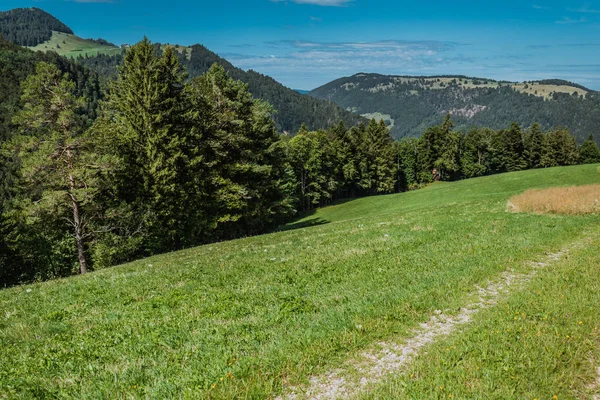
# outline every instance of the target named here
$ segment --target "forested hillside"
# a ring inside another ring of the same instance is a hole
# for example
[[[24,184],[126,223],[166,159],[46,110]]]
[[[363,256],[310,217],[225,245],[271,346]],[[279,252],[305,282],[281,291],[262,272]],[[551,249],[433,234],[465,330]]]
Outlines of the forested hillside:
[[[53,31],[71,34],[74,34],[70,28],[53,16],[42,10],[37,8],[19,8],[0,13],[0,35],[12,42],[24,46],[35,46],[49,40],[52,36]]]
[[[215,63],[223,67],[230,76],[247,84],[250,91],[254,97],[269,102],[276,111],[274,118],[279,131],[294,133],[298,131],[302,124],[306,124],[308,128],[313,129],[325,128],[332,124],[342,121],[348,126],[354,126],[363,119],[357,115],[343,109],[331,101],[317,99],[297,92],[284,86],[270,77],[252,70],[246,71],[236,67],[229,62],[201,45],[197,44],[179,54],[181,63],[186,69],[190,79],[204,74]],[[77,61],[97,71],[102,75],[110,77],[116,75],[117,67],[122,61],[122,55],[111,56],[99,55],[95,57],[79,57]],[[156,49],[160,48],[161,44],[155,44]]]
[[[461,77],[408,77],[371,74],[358,74],[334,81],[310,92],[316,98],[331,100],[356,113],[385,120],[395,138],[420,136],[427,127],[441,122],[447,112],[452,115],[458,129],[467,129],[473,126],[499,129],[511,122],[517,122],[525,127],[537,122],[545,129],[568,127],[580,143],[591,134],[600,142],[600,94],[579,85],[560,80],[551,80],[521,83],[501,82],[485,79]]]

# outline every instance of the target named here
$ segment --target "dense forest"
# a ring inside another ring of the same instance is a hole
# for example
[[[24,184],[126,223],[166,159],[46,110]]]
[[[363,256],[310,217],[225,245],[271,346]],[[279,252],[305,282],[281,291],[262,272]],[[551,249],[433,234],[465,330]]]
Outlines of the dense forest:
[[[128,50],[115,78],[102,91],[97,75],[59,57],[30,52],[4,42],[0,59],[21,63],[25,67],[0,81],[10,95],[3,99],[3,135],[0,146],[2,158],[0,212],[0,286],[42,280],[104,268],[141,257],[210,242],[266,232],[291,219],[295,215],[340,199],[416,189],[437,180],[453,180],[523,169],[600,162],[600,151],[591,137],[580,146],[566,128],[544,132],[537,123],[524,131],[516,122],[504,130],[474,129],[465,134],[455,130],[450,115],[439,125],[428,128],[421,138],[394,142],[385,123],[372,121],[347,128],[342,121],[326,129],[312,130],[303,125],[294,136],[277,133],[271,104],[252,97],[248,85],[231,77],[224,68],[216,63],[201,75],[188,80],[179,55],[171,46],[163,51],[145,39]]]
[[[53,16],[38,8],[19,8],[0,13],[0,35],[11,42],[23,46],[28,46],[32,47],[49,40],[52,36],[52,31],[74,34],[71,29]]]
[[[451,113],[458,128],[485,127],[500,129],[511,120],[523,125],[528,125],[535,120],[545,129],[553,129],[561,126],[568,127],[580,143],[591,134],[600,143],[600,94],[573,83],[560,80],[547,80],[520,84],[465,77],[402,77],[373,74],[358,74],[353,76],[336,80],[310,92],[312,96],[333,101],[360,114],[380,113],[386,117],[394,138],[417,137],[429,126],[440,123],[447,113]]]

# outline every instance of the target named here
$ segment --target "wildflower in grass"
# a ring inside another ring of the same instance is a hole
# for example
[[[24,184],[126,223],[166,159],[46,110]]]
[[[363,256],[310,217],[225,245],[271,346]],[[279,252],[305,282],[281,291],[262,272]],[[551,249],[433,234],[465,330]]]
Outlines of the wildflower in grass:
[[[215,389],[216,388],[216,384],[212,384],[212,389]]]
[[[557,400],[558,398],[557,394],[556,396],[555,394],[552,398],[553,400]]]

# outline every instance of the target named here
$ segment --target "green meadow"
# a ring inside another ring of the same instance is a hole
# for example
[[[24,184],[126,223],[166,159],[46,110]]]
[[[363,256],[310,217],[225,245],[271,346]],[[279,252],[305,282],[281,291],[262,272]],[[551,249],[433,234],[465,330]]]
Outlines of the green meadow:
[[[48,41],[31,48],[32,50],[45,52],[50,51],[54,51],[63,56],[70,58],[77,58],[78,56],[87,57],[93,57],[99,54],[113,55],[120,54],[123,50],[118,47],[114,47],[100,44],[87,40],[86,40],[74,35],[60,32],[53,32],[51,39]]]
[[[598,278],[600,271],[600,215],[569,216],[508,213],[507,199],[530,188],[600,183],[600,165],[588,165],[517,172],[450,183],[438,183],[414,192],[358,199],[320,209],[270,234],[187,249],[84,275],[0,291],[0,398],[273,398],[285,391],[285,385],[306,385],[311,377],[334,369],[380,339],[400,342],[440,309],[447,315],[457,314],[477,285],[482,286],[508,268],[525,271],[531,263],[574,243],[580,245],[563,260],[541,271],[523,290],[515,291],[493,307],[483,310],[460,331],[431,345],[405,370],[374,386],[362,397],[382,399],[400,395],[404,398],[586,398],[595,389],[590,386],[600,365],[600,302]]]

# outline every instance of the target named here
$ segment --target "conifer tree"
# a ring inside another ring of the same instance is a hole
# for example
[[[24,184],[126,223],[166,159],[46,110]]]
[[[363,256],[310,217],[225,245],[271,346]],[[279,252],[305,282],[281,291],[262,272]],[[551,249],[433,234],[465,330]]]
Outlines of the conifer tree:
[[[496,173],[503,172],[519,171],[525,169],[527,165],[525,157],[525,148],[521,129],[518,124],[513,122],[507,130],[500,131],[494,134],[491,142],[492,160],[492,171]]]
[[[460,160],[462,175],[467,178],[482,176],[488,173],[489,154],[488,150],[490,145],[491,134],[490,130],[484,128],[484,129],[473,128],[462,138],[462,152]]]
[[[592,135],[590,135],[587,140],[583,142],[579,149],[580,164],[587,164],[600,163],[600,151]]]
[[[526,133],[525,142],[525,149],[527,160],[527,164],[528,168],[537,168],[541,167],[541,162],[543,147],[544,139],[544,135],[538,122],[531,126],[530,130]]]
[[[148,245],[155,250],[163,250],[181,248],[187,230],[189,193],[185,185],[189,181],[186,172],[187,155],[186,130],[183,121],[186,106],[183,96],[183,84],[185,77],[174,50],[168,47],[161,57],[150,41],[145,39],[133,46],[127,51],[117,79],[110,88],[108,101],[104,108],[104,127],[111,132],[107,137],[113,141],[114,151],[121,157],[123,164],[117,185],[118,196],[133,208],[149,239]]]
[[[196,146],[202,149],[202,153],[207,191],[211,196],[208,203],[211,210],[211,214],[218,217],[214,224],[220,226],[220,232],[230,234],[234,232],[238,234],[259,231],[291,211],[289,201],[279,188],[284,175],[283,160],[277,152],[278,137],[272,118],[273,109],[266,103],[253,99],[246,85],[229,77],[223,68],[214,64],[206,74],[192,80],[188,88],[186,95],[191,107],[190,123],[195,136],[202,140]]]
[[[60,72],[56,66],[42,62],[37,65],[35,74],[30,76],[23,84],[23,109],[14,117],[14,123],[19,126],[19,134],[12,142],[12,149],[19,158],[19,176],[24,192],[16,207],[28,216],[27,220],[34,224],[44,217],[54,220],[55,227],[60,230],[68,229],[73,237],[80,273],[86,273],[88,269],[88,262],[86,258],[86,243],[91,234],[89,228],[92,211],[95,207],[94,200],[100,187],[94,166],[94,154],[90,152],[91,144],[90,138],[84,134],[84,126],[77,112],[83,102],[74,95],[75,84]],[[60,220],[67,220],[67,225],[60,224]]]
[[[561,128],[551,131],[546,134],[543,146],[543,151],[541,161],[541,165],[545,167],[564,166],[576,164],[579,156],[575,138],[571,135],[567,129]]]
[[[416,188],[418,184],[418,148],[419,140],[416,138],[405,138],[400,141],[395,143],[397,154],[397,186],[400,191],[410,190]]]

